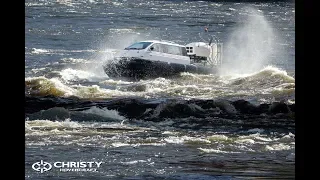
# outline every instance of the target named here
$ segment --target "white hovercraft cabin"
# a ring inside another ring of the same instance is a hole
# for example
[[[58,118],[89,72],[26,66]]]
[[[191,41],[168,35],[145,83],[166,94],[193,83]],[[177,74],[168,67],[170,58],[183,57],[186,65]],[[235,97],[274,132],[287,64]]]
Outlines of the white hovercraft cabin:
[[[149,40],[137,42],[127,47],[116,54],[115,62],[104,66],[105,72],[112,77],[131,77],[138,78],[149,77],[170,76],[185,72],[208,74],[217,72],[219,64],[221,66],[222,52],[222,43],[212,43],[214,37],[212,36],[208,43],[204,42],[193,42],[186,45],[180,45],[169,41]]]

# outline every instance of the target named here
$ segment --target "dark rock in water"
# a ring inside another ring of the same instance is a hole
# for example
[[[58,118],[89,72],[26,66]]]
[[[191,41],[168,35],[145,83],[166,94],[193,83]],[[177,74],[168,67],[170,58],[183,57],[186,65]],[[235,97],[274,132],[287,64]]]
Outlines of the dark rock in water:
[[[260,104],[258,107],[258,111],[261,113],[267,113],[269,110],[270,104]]]
[[[247,101],[243,100],[239,100],[232,102],[232,103],[237,110],[242,113],[255,114],[259,114],[263,112],[263,111],[256,106]]]
[[[209,109],[213,108],[212,109],[216,108],[216,106],[214,100],[190,100],[189,103],[193,103],[199,106],[204,109]]]
[[[194,104],[188,104],[185,102],[180,102],[178,103],[171,103],[161,104],[155,109],[156,113],[159,111],[158,117],[163,118],[183,118],[192,116],[197,117],[203,117],[203,110],[198,106]]]
[[[49,109],[55,107],[65,107],[65,108],[73,105],[79,103],[80,100],[77,98],[63,98],[49,95],[49,96],[38,97],[34,97],[26,96],[25,99],[25,113],[33,113],[38,111],[43,110]]]
[[[237,112],[236,108],[235,108],[231,102],[224,100],[218,100],[220,101],[216,101],[215,104],[218,107],[224,112],[228,114],[236,114]]]
[[[288,105],[283,102],[273,102],[269,108],[269,112],[274,114],[281,113],[289,113],[290,111],[289,107],[288,106]]]
[[[139,117],[143,115],[147,108],[155,108],[155,106],[156,105],[143,103],[143,102],[136,99],[121,99],[110,103],[107,105],[105,106],[109,109],[113,109],[118,111],[120,115],[125,116],[128,118],[135,118]]]
[[[288,105],[289,109],[290,107],[291,112],[295,112],[295,104]]]
[[[70,118],[70,112],[66,109],[62,107],[54,107],[46,110],[42,110],[38,112],[34,113],[29,116],[30,119],[42,119],[59,121],[64,121],[65,119]]]
[[[283,102],[276,102],[271,104],[262,104],[256,106],[245,100],[230,101],[226,100],[203,100],[199,99],[189,100],[165,99],[160,99],[124,98],[100,99],[94,100],[74,98],[67,98],[51,96],[39,97],[31,97],[29,96],[25,98],[25,110],[26,118],[29,117],[33,119],[40,117],[45,117],[49,119],[60,119],[62,120],[69,117],[73,120],[81,121],[82,116],[87,115],[78,113],[93,107],[118,111],[119,115],[123,116],[128,119],[136,119],[150,121],[163,121],[164,118],[169,118],[183,120],[182,118],[187,119],[188,124],[193,122],[189,119],[194,117],[194,124],[202,125],[204,126],[209,124],[216,125],[219,121],[222,126],[225,122],[216,120],[232,120],[227,123],[236,123],[238,122],[233,120],[240,120],[247,123],[255,125],[251,127],[256,127],[262,123],[270,124],[270,119],[283,119],[287,122],[280,122],[283,124],[294,122],[294,118],[295,104],[288,105]],[[101,119],[101,117],[96,116],[91,118],[91,116],[84,119],[88,120]]]

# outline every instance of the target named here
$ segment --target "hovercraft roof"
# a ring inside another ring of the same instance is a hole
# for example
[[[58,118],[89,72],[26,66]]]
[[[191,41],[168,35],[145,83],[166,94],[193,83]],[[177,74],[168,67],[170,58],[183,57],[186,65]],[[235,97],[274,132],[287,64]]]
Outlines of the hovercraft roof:
[[[159,40],[145,40],[143,41],[139,41],[141,42],[145,42],[158,43],[162,44],[173,45],[182,47],[186,47],[183,45],[181,45],[171,41]]]

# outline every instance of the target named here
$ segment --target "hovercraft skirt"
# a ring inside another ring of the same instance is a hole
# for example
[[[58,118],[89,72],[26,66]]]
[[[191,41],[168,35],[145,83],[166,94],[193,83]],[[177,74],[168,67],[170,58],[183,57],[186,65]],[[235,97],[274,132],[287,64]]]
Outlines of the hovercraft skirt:
[[[137,78],[141,79],[146,78],[165,77],[178,75],[183,72],[187,72],[201,74],[207,74],[216,73],[217,69],[212,67],[197,66],[192,64],[190,65],[181,64],[164,62],[160,61],[153,61],[135,58],[131,58],[130,60],[120,60],[114,64],[111,63],[104,66],[104,70],[109,77],[120,77]]]

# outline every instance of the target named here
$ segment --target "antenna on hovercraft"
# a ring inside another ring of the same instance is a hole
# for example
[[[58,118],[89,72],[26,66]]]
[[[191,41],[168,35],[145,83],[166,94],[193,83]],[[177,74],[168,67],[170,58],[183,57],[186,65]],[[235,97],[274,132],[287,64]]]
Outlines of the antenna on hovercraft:
[[[212,36],[209,41],[209,47],[211,45],[213,38]]]
[[[213,38],[214,37],[211,37],[208,44],[209,44],[209,47],[211,45]],[[210,25],[205,26],[205,32],[208,33],[208,27]]]
[[[199,32],[199,36],[202,41],[204,42],[208,42],[209,47],[212,43],[214,39],[216,44],[219,43],[219,39],[214,35],[211,35],[208,34],[209,37],[210,35],[209,39],[210,40],[206,40],[201,36],[201,32]],[[207,34],[209,32],[208,29],[209,25],[207,25],[206,27],[205,25],[204,32],[205,33]]]

